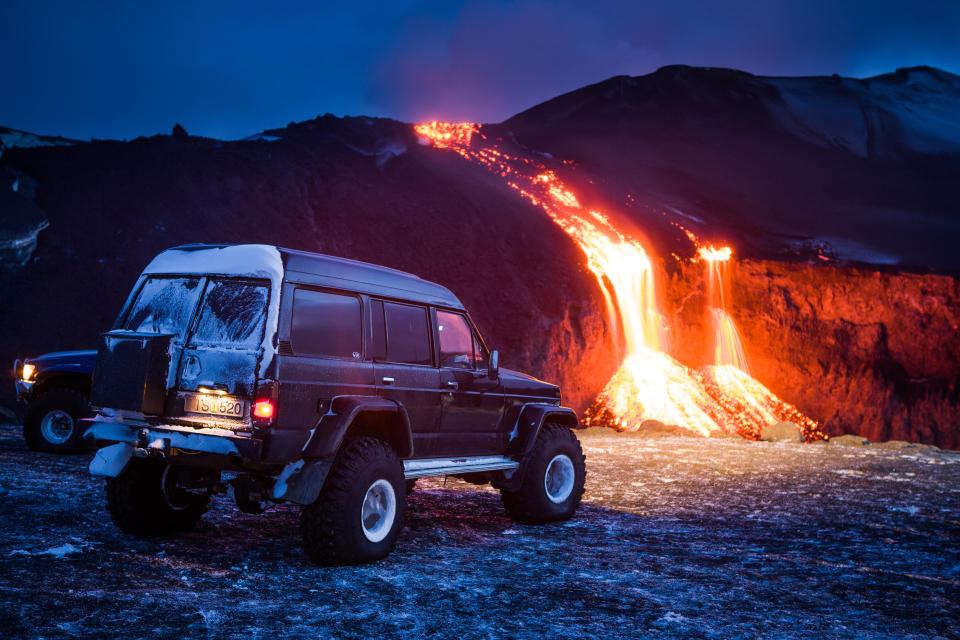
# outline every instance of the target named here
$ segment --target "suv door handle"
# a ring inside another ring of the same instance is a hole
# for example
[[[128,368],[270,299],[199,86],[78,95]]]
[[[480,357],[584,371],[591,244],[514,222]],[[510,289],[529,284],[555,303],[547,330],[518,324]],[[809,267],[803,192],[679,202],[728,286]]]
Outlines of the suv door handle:
[[[457,381],[451,380],[446,381],[446,386],[452,390],[456,390],[459,388],[459,384]]]
[[[386,385],[390,385],[395,383],[395,378],[386,376],[382,377],[382,383]]]

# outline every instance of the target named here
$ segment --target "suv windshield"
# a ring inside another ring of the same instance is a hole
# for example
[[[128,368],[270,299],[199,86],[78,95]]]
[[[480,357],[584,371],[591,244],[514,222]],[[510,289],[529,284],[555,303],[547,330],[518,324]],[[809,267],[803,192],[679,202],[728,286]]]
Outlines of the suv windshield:
[[[130,309],[123,327],[124,329],[141,332],[172,334],[182,336],[200,291],[199,277],[183,277],[175,278],[153,277],[146,280]]]
[[[258,347],[264,330],[268,291],[267,286],[249,282],[222,280],[212,280],[208,285],[198,323],[191,342],[195,345],[224,346],[245,349],[254,349]]]

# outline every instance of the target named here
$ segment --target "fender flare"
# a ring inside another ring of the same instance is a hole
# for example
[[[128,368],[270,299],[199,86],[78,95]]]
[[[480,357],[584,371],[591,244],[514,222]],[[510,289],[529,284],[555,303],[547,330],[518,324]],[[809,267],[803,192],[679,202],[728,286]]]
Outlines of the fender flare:
[[[303,449],[304,457],[311,458],[325,458],[335,456],[347,432],[356,419],[362,414],[372,413],[377,414],[393,414],[399,416],[402,432],[396,435],[397,454],[402,458],[410,457],[413,451],[413,442],[410,421],[406,411],[399,403],[389,399],[373,396],[337,396],[332,399],[328,412],[322,416],[312,431],[311,436]]]
[[[331,401],[329,411],[320,418],[303,449],[303,457],[288,464],[278,477],[273,488],[273,498],[305,505],[313,503],[318,497],[338,451],[349,429],[362,413],[393,414],[399,417],[402,431],[394,436],[400,458],[410,457],[413,451],[412,435],[409,418],[404,407],[395,401],[373,396],[337,396]]]
[[[571,408],[542,403],[527,403],[521,407],[518,417],[510,434],[510,444],[508,450],[508,455],[524,457],[532,450],[540,430],[547,421],[557,422],[572,429],[579,429],[579,421],[576,414]]]
[[[32,383],[31,390],[35,395],[41,395],[51,388],[61,387],[80,391],[89,398],[92,386],[92,373],[82,371],[68,365],[60,365],[38,372],[35,379]]]

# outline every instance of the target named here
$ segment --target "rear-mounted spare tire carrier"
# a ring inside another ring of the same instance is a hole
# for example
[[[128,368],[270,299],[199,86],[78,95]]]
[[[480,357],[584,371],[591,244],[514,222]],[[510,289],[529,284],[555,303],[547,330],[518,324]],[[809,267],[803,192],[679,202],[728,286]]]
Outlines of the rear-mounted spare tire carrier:
[[[170,346],[173,334],[141,333],[122,330],[115,330],[102,335],[91,386],[91,404],[96,407],[103,407],[141,413],[145,415],[159,415],[163,413],[167,390],[167,381],[170,364]]]

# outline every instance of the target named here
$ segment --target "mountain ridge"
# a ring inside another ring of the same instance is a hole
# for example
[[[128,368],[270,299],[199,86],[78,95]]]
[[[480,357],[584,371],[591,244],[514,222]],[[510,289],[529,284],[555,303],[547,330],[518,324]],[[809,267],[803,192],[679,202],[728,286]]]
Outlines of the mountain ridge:
[[[854,429],[869,436],[898,437],[960,447],[960,348],[954,327],[960,326],[960,286],[955,276],[924,276],[924,272],[960,272],[960,157],[919,153],[892,123],[910,128],[921,109],[897,92],[883,94],[912,108],[894,118],[873,112],[881,134],[873,146],[855,146],[842,105],[859,98],[828,76],[801,85],[831,97],[813,104],[838,115],[844,141],[822,135],[835,120],[812,121],[812,133],[801,129],[783,109],[782,88],[743,72],[672,67],[662,73],[582,88],[479,130],[503,149],[551,166],[587,207],[605,212],[648,245],[665,285],[665,312],[681,318],[675,354],[687,365],[701,364],[709,344],[702,324],[702,268],[688,262],[694,250],[687,234],[732,246],[743,280],[734,282],[735,315],[761,382],[835,433]],[[141,268],[163,247],[192,242],[263,242],[354,258],[412,272],[447,286],[462,298],[490,343],[503,352],[504,364],[562,384],[566,403],[585,409],[619,366],[618,337],[607,316],[604,298],[580,250],[543,212],[522,198],[500,178],[454,153],[423,145],[409,124],[389,119],[326,115],[235,141],[183,135],[158,135],[125,141],[92,141],[53,147],[12,147],[0,157],[0,187],[27,212],[47,217],[33,226],[36,250],[0,274],[0,298],[16,306],[0,323],[0,361],[65,348],[90,346],[109,324]],[[879,84],[907,87],[908,95],[929,96],[930,71],[909,70]],[[884,299],[897,313],[875,313],[876,299]],[[567,107],[595,105],[573,117]],[[4,209],[3,225],[16,215]]]

